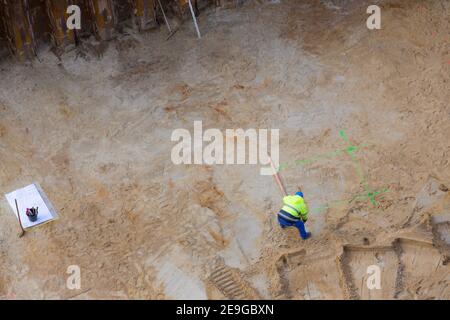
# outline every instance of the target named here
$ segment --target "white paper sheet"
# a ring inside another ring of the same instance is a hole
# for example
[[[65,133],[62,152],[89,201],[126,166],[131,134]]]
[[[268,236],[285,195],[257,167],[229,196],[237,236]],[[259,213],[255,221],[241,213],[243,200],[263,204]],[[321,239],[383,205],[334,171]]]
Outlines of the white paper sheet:
[[[23,228],[30,228],[52,220],[56,219],[57,215],[53,207],[38,184],[32,184],[14,191],[5,195],[5,196],[15,215],[17,218],[17,213],[15,203],[15,199],[17,200],[21,221]],[[38,207],[38,218],[36,222],[31,222],[26,215],[26,208]]]

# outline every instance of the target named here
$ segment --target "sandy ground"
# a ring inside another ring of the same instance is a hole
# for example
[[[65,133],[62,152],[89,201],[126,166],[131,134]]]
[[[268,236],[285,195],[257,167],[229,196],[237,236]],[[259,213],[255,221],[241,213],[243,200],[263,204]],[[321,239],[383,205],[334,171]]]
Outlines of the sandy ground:
[[[367,1],[282,0],[278,3],[250,1],[240,8],[225,10],[206,9],[198,19],[204,36],[197,41],[194,28],[188,20],[169,41],[165,29],[144,34],[120,35],[117,41],[110,42],[100,59],[88,51],[85,59],[68,52],[61,63],[49,52],[40,53],[41,61],[26,65],[0,63],[0,194],[38,181],[59,213],[60,220],[34,229],[19,240],[17,223],[4,198],[0,203],[0,298],[114,299],[225,298],[352,299],[450,299],[449,233],[450,229],[450,105],[449,1],[376,1],[382,8],[382,29],[370,31],[365,26]],[[301,242],[295,229],[281,230],[274,219],[282,198],[272,177],[259,175],[258,165],[173,165],[170,159],[172,130],[179,128],[193,129],[193,121],[202,119],[204,128],[280,128],[280,162],[290,163],[348,147],[339,132],[343,129],[351,144],[359,146],[353,155],[343,152],[290,166],[280,172],[289,193],[301,185],[312,211],[306,227],[314,233],[312,239]],[[369,265],[378,265],[382,272],[381,290],[369,290],[365,284]],[[66,289],[67,266],[78,265],[81,269],[81,290]],[[371,203],[367,192],[379,192]]]

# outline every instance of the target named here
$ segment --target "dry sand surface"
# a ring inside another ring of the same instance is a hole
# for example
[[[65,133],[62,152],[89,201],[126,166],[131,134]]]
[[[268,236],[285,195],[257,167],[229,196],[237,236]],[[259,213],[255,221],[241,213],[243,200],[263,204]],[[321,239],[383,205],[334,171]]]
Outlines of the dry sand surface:
[[[76,50],[63,55],[61,64],[50,51],[41,52],[39,61],[23,65],[4,61],[0,66],[0,191],[1,195],[38,181],[59,213],[61,219],[32,230],[19,240],[17,222],[4,198],[0,203],[0,298],[116,299],[223,298],[278,299],[450,299],[449,233],[450,229],[450,90],[449,0],[407,1],[281,0],[277,1],[247,1],[242,7],[227,9],[206,8],[198,19],[204,37],[199,41],[189,20],[168,41],[166,29],[142,34],[119,35],[98,58],[90,50],[76,59]],[[171,132],[179,127],[193,131],[193,121],[202,119],[204,128],[280,128],[280,162],[293,164],[279,172],[289,193],[301,185],[312,211],[306,225],[314,236],[303,242],[295,229],[280,230],[275,218],[282,199],[272,176],[261,176],[257,165],[174,165],[171,160]],[[374,2],[382,8],[382,30],[367,30],[367,6]],[[81,267],[82,289],[73,291],[66,288],[67,266],[77,265]],[[367,290],[367,269],[369,265],[378,265],[382,272],[381,290]],[[352,153],[340,152],[324,157],[315,157],[349,146],[340,134],[341,129],[357,149]],[[313,157],[314,161],[298,163],[294,161]],[[373,204],[367,194],[375,191]]]

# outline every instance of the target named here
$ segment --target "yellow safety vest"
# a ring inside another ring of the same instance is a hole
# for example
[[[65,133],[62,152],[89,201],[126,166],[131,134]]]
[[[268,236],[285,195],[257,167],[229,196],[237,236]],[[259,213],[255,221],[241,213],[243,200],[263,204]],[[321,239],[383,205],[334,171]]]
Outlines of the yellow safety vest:
[[[308,218],[308,208],[304,200],[301,196],[295,195],[288,195],[290,196],[285,196],[283,199],[284,207],[283,205],[282,210],[288,213],[297,218],[301,218],[303,220],[307,220]]]

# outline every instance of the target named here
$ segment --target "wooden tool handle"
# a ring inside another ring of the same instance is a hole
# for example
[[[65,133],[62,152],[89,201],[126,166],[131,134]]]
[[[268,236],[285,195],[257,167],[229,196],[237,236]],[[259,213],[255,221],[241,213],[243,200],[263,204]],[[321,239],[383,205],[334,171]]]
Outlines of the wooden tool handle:
[[[279,186],[281,191],[284,196],[287,196],[286,190],[282,184],[281,180],[277,171],[270,156],[269,157],[270,163],[272,168],[274,172],[274,176],[276,181]]]

